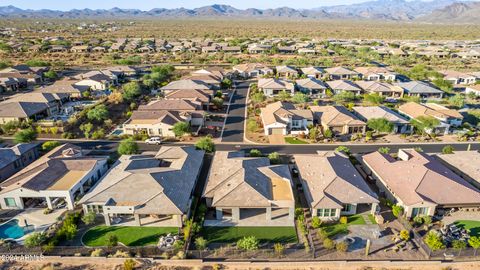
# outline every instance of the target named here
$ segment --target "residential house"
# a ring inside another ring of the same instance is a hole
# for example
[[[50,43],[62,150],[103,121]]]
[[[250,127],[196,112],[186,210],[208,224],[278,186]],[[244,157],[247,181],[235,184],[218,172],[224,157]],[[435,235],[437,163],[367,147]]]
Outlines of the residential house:
[[[107,157],[97,157],[87,156],[85,151],[78,147],[71,144],[65,144],[55,148],[0,184],[0,205],[2,209],[23,209],[33,207],[43,207],[51,209],[62,207],[73,210],[75,206],[75,200],[84,195],[102,176],[108,170]]]
[[[327,87],[324,82],[313,77],[307,77],[309,78],[296,80],[295,83],[296,86],[299,91],[312,97],[324,97],[326,93],[325,92],[327,88]]]
[[[436,157],[441,163],[460,176],[478,189],[480,190],[480,172],[479,168],[480,160],[480,153],[477,151],[454,151],[454,153],[448,154],[437,154]]]
[[[38,144],[30,143],[23,143],[10,147],[4,147],[0,148],[0,182],[2,182],[10,177],[28,165],[39,157],[38,149]]]
[[[68,78],[61,80],[57,81],[50,85],[39,88],[38,91],[42,93],[58,94],[63,95],[67,95],[71,99],[79,99],[83,97],[84,93],[90,91],[90,86],[84,85],[80,85],[76,84],[79,80],[74,80]]]
[[[185,89],[183,90],[176,90],[169,93],[165,95],[165,99],[168,100],[177,100],[175,99],[189,100],[195,102],[200,102],[207,111],[212,97],[211,95],[211,91],[200,90],[196,89]]]
[[[359,67],[353,70],[358,73],[359,73],[364,80],[371,81],[395,81],[398,74],[395,72],[386,67],[378,67],[374,66],[376,67]]]
[[[443,70],[438,73],[443,74],[444,78],[443,79],[447,81],[451,82],[454,87],[457,85],[468,85],[475,84],[477,80],[477,77],[471,74],[467,73],[450,70]]]
[[[207,207],[214,211],[212,216],[207,216],[203,226],[294,226],[294,215],[295,203],[290,172],[287,165],[270,165],[269,159],[265,157],[245,157],[244,152],[234,152],[216,151],[202,196],[205,200]]]
[[[265,53],[269,52],[272,48],[272,46],[271,45],[261,44],[250,44],[247,49],[248,53],[253,54],[258,54]]]
[[[328,88],[332,90],[334,94],[339,94],[343,92],[351,92],[355,94],[356,95],[360,95],[362,92],[362,90],[358,85],[351,81],[347,80],[337,80],[333,81],[327,81]]]
[[[479,97],[480,95],[480,84],[478,84],[476,85],[468,86],[465,88],[465,92],[467,95],[471,93],[475,94],[475,96]]]
[[[260,89],[265,95],[270,97],[278,95],[281,92],[285,91],[290,94],[294,95],[294,87],[293,83],[287,81],[282,79],[269,78],[267,79],[259,79],[258,82],[258,89]]]
[[[92,90],[107,90],[112,86],[118,84],[118,79],[117,75],[108,70],[104,71],[92,71],[78,75],[78,76],[74,77],[80,81],[74,83],[79,86],[88,86]]]
[[[186,122],[193,128],[199,129],[204,125],[205,115],[201,103],[182,99],[164,99],[150,102],[148,105],[140,106],[137,110],[133,112],[131,118],[124,123],[123,127],[124,133],[132,135],[137,134],[144,134],[151,136],[176,137],[172,129],[175,124],[181,122]]]
[[[325,69],[326,75],[330,80],[348,80],[360,78],[361,75],[357,72],[348,68],[339,66],[341,67],[337,67],[327,68]]]
[[[377,94],[383,97],[393,99],[402,98],[404,92],[403,88],[389,84],[389,83],[373,81],[356,81],[356,85],[362,89],[365,92],[372,94]]]
[[[112,167],[103,179],[85,196],[79,202],[82,206],[85,213],[94,212],[103,216],[107,226],[131,226],[182,227],[185,221],[189,218],[194,189],[198,179],[203,162],[204,151],[196,150],[193,146],[173,147],[162,146],[158,152],[151,153],[147,152],[139,155],[123,155]]]
[[[364,165],[366,171],[375,181],[380,190],[380,195],[385,197],[394,203],[404,208],[404,215],[408,218],[412,218],[418,216],[431,216],[444,213],[450,209],[467,208],[476,208],[480,207],[480,192],[463,178],[457,175],[433,157],[413,149],[400,149],[398,153],[398,158],[396,159],[389,155],[378,152],[375,152],[361,156],[361,161]]]
[[[14,92],[18,91],[22,88],[26,87],[27,85],[27,80],[23,78],[21,78],[9,77],[2,74],[0,74],[0,93],[5,92]]]
[[[207,91],[207,90],[211,90],[211,86],[207,84],[202,81],[193,80],[189,79],[184,79],[186,80],[181,80],[173,81],[168,84],[167,85],[162,87],[161,89],[166,95],[174,91],[179,90],[195,89]]]
[[[301,69],[302,74],[306,75],[307,77],[319,79],[323,78],[325,73],[325,70],[319,67],[307,67]]]
[[[350,112],[343,106],[311,106],[310,108],[314,116],[315,123],[320,125],[324,130],[329,129],[336,135],[344,135],[358,133],[365,133],[366,129],[366,123],[362,121]]]
[[[297,78],[299,74],[297,70],[293,67],[289,66],[277,66],[276,69],[276,73],[278,77],[282,77],[286,79],[293,78]]]
[[[308,134],[308,126],[313,123],[313,116],[311,110],[300,109],[296,109],[293,104],[279,101],[268,105],[261,109],[261,116],[264,129],[265,135],[270,135],[279,134],[283,135],[294,134]]]
[[[375,214],[379,203],[378,197],[370,188],[361,175],[354,167],[349,159],[345,154],[337,152],[326,152],[320,151],[316,154],[300,154],[294,155],[295,164],[298,169],[300,181],[303,187],[303,191],[308,205],[311,210],[312,216],[316,216],[325,221],[330,221],[337,220],[342,216],[353,215],[359,213]]]
[[[273,74],[273,69],[270,68],[262,64],[256,63],[248,63],[246,64],[242,64],[236,65],[233,67],[233,71],[237,73],[240,77],[245,78],[255,78],[259,76]]]
[[[432,133],[440,133],[447,134],[451,132],[450,127],[457,127],[461,125],[463,120],[463,116],[459,112],[455,110],[449,109],[441,105],[435,103],[431,103],[419,104],[414,102],[410,102],[400,106],[398,111],[402,114],[407,116],[411,119],[417,119],[421,116],[428,117],[432,117],[439,120],[439,125],[432,130],[428,130],[425,132]]]
[[[398,86],[404,89],[404,95],[411,96],[417,96],[423,99],[439,99],[443,98],[444,92],[441,90],[430,84],[426,82],[418,81],[412,81],[408,82],[396,83],[395,86]]]
[[[353,107],[353,111],[356,116],[361,120],[365,122],[372,119],[383,118],[387,120],[393,124],[393,133],[398,133],[403,134],[412,133],[413,131],[412,127],[409,121],[405,118],[400,115],[389,108],[384,106],[373,106],[371,107]]]

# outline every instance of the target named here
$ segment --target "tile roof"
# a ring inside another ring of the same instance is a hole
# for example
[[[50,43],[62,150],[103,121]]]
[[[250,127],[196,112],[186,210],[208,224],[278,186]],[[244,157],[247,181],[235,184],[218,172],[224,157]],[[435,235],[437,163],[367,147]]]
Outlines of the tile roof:
[[[140,155],[122,156],[114,166],[100,182],[86,195],[81,199],[79,203],[107,203],[111,205],[129,205],[135,207],[134,213],[143,214],[157,214],[161,215],[184,214],[189,210],[191,195],[195,186],[203,161],[204,151],[196,150],[194,146],[170,147],[164,146],[154,155],[144,154]]]
[[[425,201],[441,205],[480,204],[480,192],[465,180],[457,175],[434,158],[424,153],[411,149],[404,149],[399,151],[399,157],[404,157],[403,159],[395,160],[391,156],[377,152],[370,153],[361,157],[363,161],[387,186],[401,201],[407,205],[417,204]]]
[[[378,203],[377,196],[369,187],[358,171],[355,168],[347,157],[340,153],[332,152],[319,152],[318,154],[304,155],[294,155],[295,162],[299,170],[300,177],[306,193],[308,202],[312,208],[341,208],[342,204],[371,203]]]

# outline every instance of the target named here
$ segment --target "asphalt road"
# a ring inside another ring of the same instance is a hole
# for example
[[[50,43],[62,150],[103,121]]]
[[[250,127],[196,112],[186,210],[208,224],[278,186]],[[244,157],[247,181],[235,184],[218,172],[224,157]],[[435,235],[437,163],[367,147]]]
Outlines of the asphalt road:
[[[277,152],[281,154],[313,154],[319,151],[326,151],[333,150],[339,146],[338,144],[300,145],[264,145],[224,143],[218,143],[216,146],[216,150],[221,151],[227,151],[242,150],[249,151],[252,149],[258,149],[265,153]],[[437,153],[441,152],[443,147],[447,145],[452,145],[456,151],[463,151],[467,150],[470,144],[470,150],[480,151],[480,142],[472,142],[470,143],[445,143],[423,144],[419,143],[405,144],[358,144],[354,145],[348,144],[343,144],[346,146],[355,154],[367,153],[375,151],[382,147],[389,147],[393,153],[394,152],[401,148],[414,148],[418,147],[427,153]],[[118,141],[89,141],[67,140],[59,140],[59,141],[72,143],[87,149],[93,149],[109,151],[115,151],[118,145]],[[140,151],[156,151],[161,147],[156,145],[148,145],[143,143],[139,143]],[[12,145],[14,143],[10,140],[5,140],[5,143]],[[174,145],[189,145],[187,144],[175,143]],[[38,143],[44,142],[46,140],[39,140]]]
[[[222,138],[222,142],[228,142],[233,143],[237,142],[239,143],[243,142],[244,134],[245,111],[246,109],[246,101],[248,93],[248,89],[250,82],[240,82],[236,87],[236,91],[232,99],[232,101],[228,115],[225,125]]]

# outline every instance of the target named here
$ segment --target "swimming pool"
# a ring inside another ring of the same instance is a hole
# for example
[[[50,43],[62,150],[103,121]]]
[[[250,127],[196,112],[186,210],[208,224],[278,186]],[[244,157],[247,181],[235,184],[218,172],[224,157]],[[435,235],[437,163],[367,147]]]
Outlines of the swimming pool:
[[[25,234],[24,229],[20,226],[18,225],[18,221],[17,219],[13,219],[1,225],[0,226],[0,239],[4,239],[8,238],[17,239],[23,237]]]

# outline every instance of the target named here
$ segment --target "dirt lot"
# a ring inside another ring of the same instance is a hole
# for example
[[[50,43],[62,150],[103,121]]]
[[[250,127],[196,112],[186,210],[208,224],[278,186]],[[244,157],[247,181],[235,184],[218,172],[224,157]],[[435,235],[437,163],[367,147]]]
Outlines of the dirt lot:
[[[293,262],[271,263],[265,262],[259,263],[237,262],[216,264],[221,269],[247,270],[254,269],[287,270],[291,269],[300,270],[338,270],[423,270],[440,270],[442,269],[475,270],[480,268],[480,262],[465,262],[451,263],[429,262],[346,262],[337,261],[339,262]],[[126,259],[86,258],[75,258],[47,258],[39,261],[8,263],[4,263],[0,265],[0,269],[27,269],[31,270],[44,269],[44,270],[51,269],[89,269],[96,270],[123,269],[123,261]],[[178,269],[186,270],[189,269],[214,269],[215,263],[204,263],[195,260],[175,261],[151,261],[146,259],[137,261],[137,269],[159,269],[163,270]]]

